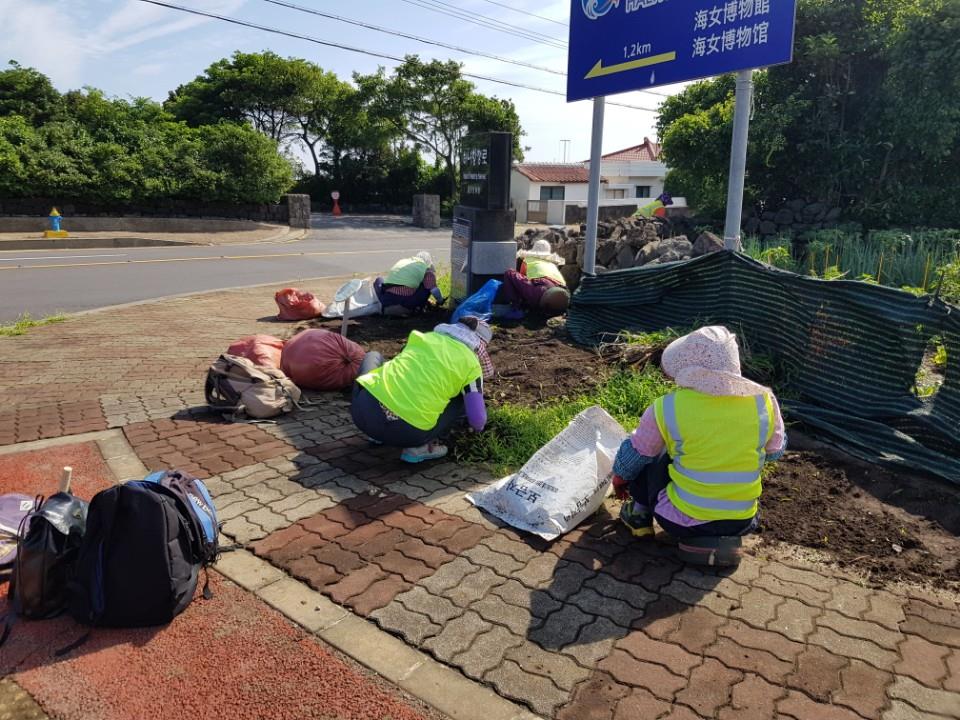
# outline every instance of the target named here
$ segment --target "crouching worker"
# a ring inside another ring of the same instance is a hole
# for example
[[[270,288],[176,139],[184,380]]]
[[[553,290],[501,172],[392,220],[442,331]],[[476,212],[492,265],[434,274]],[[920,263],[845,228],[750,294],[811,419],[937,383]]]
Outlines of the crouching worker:
[[[756,528],[763,464],[780,458],[787,446],[781,411],[771,390],[742,377],[736,336],[722,326],[704,327],[672,342],[663,353],[661,364],[665,374],[676,382],[680,389],[658,399],[646,409],[634,434],[622,443],[615,460],[613,485],[617,497],[625,501],[619,516],[635,537],[653,535],[653,520],[678,541],[682,558],[708,564],[735,564],[739,559],[740,537]]]
[[[448,450],[441,440],[465,414],[473,431],[482,431],[486,423],[486,411],[482,391],[483,378],[492,376],[493,367],[486,349],[492,335],[490,326],[472,316],[466,316],[455,324],[441,324],[429,333],[413,331],[400,354],[385,363],[380,353],[372,352],[366,354],[353,391],[351,413],[356,426],[375,442],[403,448],[401,457],[405,462],[415,463],[444,457]]]
[[[423,310],[427,306],[431,295],[439,305],[445,301],[437,286],[436,275],[431,255],[426,251],[420,251],[416,256],[398,261],[384,279],[379,277],[374,281],[374,288],[381,304],[383,315],[406,317]]]
[[[503,295],[511,306],[511,310],[503,317],[508,320],[521,320],[528,310],[538,310],[548,316],[560,315],[569,307],[570,296],[565,280],[558,267],[564,263],[564,259],[553,253],[550,244],[547,240],[537,240],[530,251],[519,251],[517,256],[523,260],[519,271],[507,270],[504,276]]]

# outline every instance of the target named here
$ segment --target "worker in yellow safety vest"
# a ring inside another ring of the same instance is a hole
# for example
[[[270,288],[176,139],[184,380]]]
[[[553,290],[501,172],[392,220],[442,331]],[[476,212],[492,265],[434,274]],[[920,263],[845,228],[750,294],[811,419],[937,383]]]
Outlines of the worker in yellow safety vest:
[[[383,315],[407,317],[424,309],[428,304],[431,296],[439,306],[444,303],[444,299],[437,285],[436,274],[432,258],[429,252],[421,251],[414,256],[403,259],[394,264],[386,277],[378,277],[374,282],[374,289],[381,304]]]
[[[671,197],[668,193],[663,193],[654,200],[654,201],[639,207],[633,216],[650,218],[655,217],[666,217],[666,207],[674,204]]]
[[[412,331],[400,354],[385,362],[379,352],[366,353],[353,392],[351,415],[357,427],[376,443],[403,448],[400,459],[412,463],[444,457],[448,452],[441,440],[464,416],[474,431],[482,431],[486,422],[486,411],[483,396],[483,379],[493,377],[493,366],[486,348],[492,337],[491,327],[474,316],[464,316],[456,323],[438,325],[430,332]]]
[[[549,241],[541,239],[536,241],[530,250],[520,250],[517,255],[521,262],[519,270],[509,270],[505,271],[502,293],[512,309],[503,317],[508,320],[521,320],[525,315],[527,310],[537,310],[548,316],[560,315],[569,307],[570,296],[565,279],[559,269],[564,263],[564,259],[552,251]]]
[[[617,496],[624,500],[619,517],[636,537],[652,535],[654,518],[667,533],[679,539],[696,538],[745,535],[755,529],[761,490],[761,473],[765,463],[778,459],[786,448],[786,435],[779,406],[772,390],[742,377],[736,336],[720,325],[699,329],[672,342],[663,353],[661,364],[665,374],[676,382],[677,390],[656,400],[643,415],[635,432],[622,443],[615,460],[613,485]]]

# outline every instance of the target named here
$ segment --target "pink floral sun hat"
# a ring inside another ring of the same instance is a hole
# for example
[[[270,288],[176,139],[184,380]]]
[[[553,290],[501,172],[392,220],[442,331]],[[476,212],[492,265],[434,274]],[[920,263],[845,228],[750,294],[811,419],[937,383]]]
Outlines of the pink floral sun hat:
[[[664,351],[661,362],[662,368],[679,386],[714,396],[753,396],[771,392],[768,388],[743,377],[741,371],[739,349],[736,336],[723,326],[707,326],[694,331],[670,343]]]

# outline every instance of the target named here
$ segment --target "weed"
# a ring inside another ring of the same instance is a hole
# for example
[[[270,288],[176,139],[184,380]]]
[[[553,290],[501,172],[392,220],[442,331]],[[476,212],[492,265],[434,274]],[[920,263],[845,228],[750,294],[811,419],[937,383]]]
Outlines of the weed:
[[[647,348],[654,348],[665,347],[674,340],[692,331],[696,326],[684,328],[679,331],[669,327],[663,329],[646,332],[638,332],[624,331],[619,334],[617,338],[618,342],[628,345],[637,345]]]
[[[936,344],[936,349],[932,361],[934,366],[941,371],[946,370],[947,360],[947,351],[945,345],[941,342],[937,341]]]
[[[960,305],[960,257],[956,261],[946,264],[940,268],[939,276],[936,281],[939,291],[940,298],[945,301],[956,305]]]
[[[790,249],[790,240],[781,238],[766,244],[756,237],[749,237],[745,239],[743,252],[749,256],[764,263],[778,268],[793,271],[797,269]]]
[[[448,298],[450,296],[451,286],[451,266],[444,264],[435,264],[435,271],[437,286],[444,298]]]
[[[658,397],[671,391],[674,386],[656,369],[648,368],[643,371],[621,370],[612,372],[594,389],[582,395],[537,407],[508,404],[490,411],[486,429],[481,434],[465,433],[456,436],[454,451],[458,460],[486,464],[499,476],[519,469],[541,447],[564,428],[576,414],[593,405],[600,405],[627,428],[634,429],[645,409]]]
[[[65,321],[68,317],[64,314],[60,313],[43,318],[35,320],[27,313],[23,313],[13,324],[7,325],[0,325],[0,337],[18,336],[23,335],[31,328]]]

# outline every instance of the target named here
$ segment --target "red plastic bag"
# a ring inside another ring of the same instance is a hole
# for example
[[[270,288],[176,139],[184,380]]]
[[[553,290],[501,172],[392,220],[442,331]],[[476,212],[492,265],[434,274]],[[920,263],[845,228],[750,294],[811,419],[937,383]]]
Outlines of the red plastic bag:
[[[360,345],[333,332],[321,329],[309,329],[299,333],[286,342],[282,352],[281,369],[301,388],[317,390],[335,390],[349,387],[357,376],[365,351]]]
[[[259,334],[243,337],[231,344],[227,350],[227,354],[243,357],[260,366],[271,367],[279,369],[281,362],[281,355],[284,345],[284,341],[278,338],[263,334]]]
[[[324,304],[311,293],[292,288],[285,288],[275,293],[275,300],[279,309],[278,320],[303,320],[319,317],[325,308]]]

